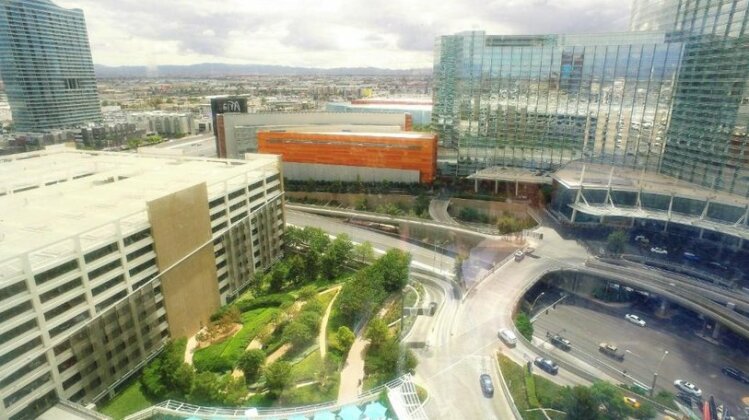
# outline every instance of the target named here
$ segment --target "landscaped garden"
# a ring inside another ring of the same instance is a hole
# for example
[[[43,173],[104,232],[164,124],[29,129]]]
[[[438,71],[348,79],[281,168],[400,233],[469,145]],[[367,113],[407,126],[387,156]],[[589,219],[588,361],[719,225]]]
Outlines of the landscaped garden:
[[[332,401],[337,398],[341,370],[359,326],[369,324],[366,333],[372,342],[366,353],[367,383],[384,383],[401,373],[396,365],[400,352],[396,334],[379,318],[388,312],[381,307],[399,295],[408,281],[409,254],[393,249],[377,259],[369,243],[354,245],[345,234],[333,239],[319,229],[289,227],[285,238],[285,257],[257,279],[253,288],[213,314],[210,323],[191,340],[181,339],[167,343],[164,349],[123,392],[104,406],[101,411],[118,418],[165,399],[174,399],[200,405],[223,406],[292,406]],[[407,355],[407,369],[415,366],[413,355]]]
[[[571,387],[558,385],[538,375],[533,374],[527,367],[519,365],[503,355],[499,354],[498,361],[500,369],[515,404],[521,416],[526,420],[563,419],[589,419],[593,420],[616,419],[624,420],[628,418],[645,419],[654,418],[656,413],[654,407],[646,401],[637,401],[637,408],[627,404],[624,399],[625,395],[620,388],[605,381],[599,381],[589,387],[579,386]]]

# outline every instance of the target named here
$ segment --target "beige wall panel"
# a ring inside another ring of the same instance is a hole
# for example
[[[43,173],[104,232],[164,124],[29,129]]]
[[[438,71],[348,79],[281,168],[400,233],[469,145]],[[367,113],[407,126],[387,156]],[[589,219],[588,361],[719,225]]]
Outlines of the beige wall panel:
[[[158,266],[162,274],[161,281],[170,332],[173,339],[192,335],[209,322],[209,316],[219,308],[220,302],[216,271],[216,265],[212,244],[206,184],[202,183],[154,200],[148,203],[149,218],[151,223]],[[184,258],[182,262],[167,271],[167,269]]]

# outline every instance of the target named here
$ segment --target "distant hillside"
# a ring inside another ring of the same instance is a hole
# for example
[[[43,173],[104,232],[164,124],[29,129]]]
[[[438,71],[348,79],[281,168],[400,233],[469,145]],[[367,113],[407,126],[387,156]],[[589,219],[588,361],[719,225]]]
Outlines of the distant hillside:
[[[361,76],[370,75],[374,76],[383,75],[395,76],[408,75],[431,75],[431,68],[400,70],[387,69],[370,67],[350,68],[331,68],[327,69],[251,64],[245,65],[214,63],[205,63],[192,65],[167,65],[155,67],[137,66],[125,66],[113,67],[95,64],[95,73],[98,78],[148,78],[171,77],[213,77],[259,75],[344,75]]]

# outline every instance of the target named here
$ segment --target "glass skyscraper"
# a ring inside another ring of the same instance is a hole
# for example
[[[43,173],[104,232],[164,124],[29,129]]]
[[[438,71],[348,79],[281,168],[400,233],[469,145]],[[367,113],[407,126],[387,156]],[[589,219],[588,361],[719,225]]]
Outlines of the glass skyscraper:
[[[574,35],[536,35],[496,36],[474,31],[439,37],[435,45],[433,126],[440,134],[440,169],[443,174],[465,176],[488,166],[508,166],[551,171],[573,160],[640,168],[669,175],[706,187],[747,196],[749,192],[746,125],[749,118],[747,31],[747,0],[700,1],[696,0],[634,1],[630,33]]]
[[[47,0],[0,0],[0,71],[11,108],[15,129],[19,131],[38,131],[75,126],[88,122],[101,121],[101,112],[93,66],[83,12],[77,9],[63,9]]]

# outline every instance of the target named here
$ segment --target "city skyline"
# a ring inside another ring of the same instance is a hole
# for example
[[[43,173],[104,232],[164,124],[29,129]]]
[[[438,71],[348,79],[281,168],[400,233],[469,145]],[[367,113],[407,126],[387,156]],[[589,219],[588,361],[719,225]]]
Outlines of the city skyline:
[[[169,1],[147,4],[117,1],[64,0],[57,2],[61,7],[82,9],[86,16],[94,63],[108,66],[131,65],[159,66],[210,63],[287,65],[321,68],[342,67],[377,67],[399,69],[431,67],[433,41],[436,36],[479,27],[488,31],[507,34],[608,32],[626,30],[630,10],[628,2],[580,0],[567,0],[548,4],[544,1],[524,2],[443,2],[437,7],[425,1],[410,2],[408,6],[389,4],[385,2],[333,2],[310,7],[293,0],[276,2],[272,5],[230,1],[225,7],[215,8],[199,4],[176,4]]]

